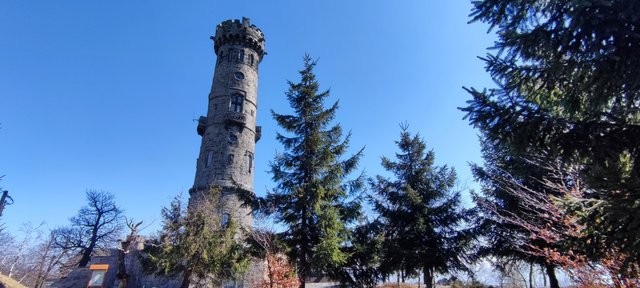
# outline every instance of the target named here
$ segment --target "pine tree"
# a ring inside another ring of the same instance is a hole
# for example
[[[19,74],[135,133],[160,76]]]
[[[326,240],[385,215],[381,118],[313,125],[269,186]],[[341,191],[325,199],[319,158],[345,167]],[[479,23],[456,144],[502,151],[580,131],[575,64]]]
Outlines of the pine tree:
[[[245,255],[243,244],[236,239],[237,225],[233,218],[229,219],[227,223],[222,223],[220,212],[224,210],[222,206],[220,188],[211,188],[208,193],[203,193],[202,199],[185,211],[179,196],[174,199],[169,207],[162,210],[162,215],[164,219],[163,228],[155,244],[145,248],[149,258],[145,261],[146,270],[162,275],[175,275],[180,273],[182,278],[181,287],[186,288],[193,282],[207,285],[206,283],[219,285],[225,281],[233,281],[242,275],[248,267],[248,259]]]
[[[559,158],[568,163],[580,163],[589,193],[583,203],[586,208],[579,212],[590,234],[586,242],[591,244],[579,254],[597,261],[615,251],[626,256],[625,267],[639,267],[640,259],[640,206],[640,51],[640,2],[633,0],[587,1],[535,0],[487,0],[474,2],[472,21],[482,21],[497,29],[498,39],[494,45],[500,52],[486,57],[487,70],[498,85],[496,89],[485,90],[467,89],[473,98],[463,110],[472,124],[481,130],[486,142],[519,157],[524,157],[531,153],[549,152],[549,160]],[[639,272],[636,268],[623,272],[634,278]]]
[[[272,115],[280,127],[286,131],[287,135],[278,133],[277,140],[284,146],[285,152],[277,155],[270,164],[272,177],[276,184],[275,189],[267,194],[266,201],[274,211],[278,221],[288,228],[282,237],[289,250],[289,258],[295,261],[298,273],[302,281],[301,287],[305,287],[305,278],[312,273],[330,273],[346,262],[348,254],[342,249],[350,234],[348,226],[360,213],[360,204],[352,199],[350,194],[361,186],[361,177],[347,182],[346,177],[357,168],[357,164],[362,154],[362,150],[343,160],[342,158],[347,151],[350,136],[342,137],[342,127],[338,124],[332,125],[338,106],[338,101],[326,110],[323,103],[329,95],[329,91],[319,92],[319,85],[313,72],[316,63],[307,54],[304,58],[304,67],[300,72],[301,79],[299,83],[289,82],[289,89],[286,95],[294,111],[293,115],[279,114],[272,111]]]
[[[461,208],[459,192],[454,190],[456,175],[454,170],[445,166],[434,165],[435,157],[434,151],[426,151],[426,143],[417,135],[413,136],[407,131],[407,127],[403,125],[400,140],[396,142],[400,151],[396,155],[397,161],[382,156],[382,167],[393,174],[393,179],[378,176],[371,180],[372,188],[376,195],[372,202],[383,228],[382,262],[380,266],[382,273],[387,275],[395,270],[411,275],[422,272],[426,287],[433,288],[435,272],[446,272],[465,269],[465,253],[473,238],[472,230],[464,227],[466,222],[471,220],[472,210]]]

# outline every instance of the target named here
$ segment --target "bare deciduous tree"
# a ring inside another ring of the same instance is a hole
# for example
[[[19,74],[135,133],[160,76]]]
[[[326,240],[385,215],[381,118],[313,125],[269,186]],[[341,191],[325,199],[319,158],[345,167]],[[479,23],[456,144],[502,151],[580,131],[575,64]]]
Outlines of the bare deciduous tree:
[[[48,236],[40,243],[34,246],[31,256],[36,261],[32,264],[33,268],[31,271],[35,272],[32,280],[33,284],[32,286],[36,288],[44,287],[45,281],[51,276],[57,272],[60,272],[59,269],[66,261],[69,250],[59,248],[55,246],[55,240],[56,238],[55,231],[51,231]]]
[[[583,185],[582,166],[574,163],[565,163],[559,160],[551,161],[542,157],[532,157],[528,161],[546,171],[544,179],[535,179],[542,184],[543,189],[530,188],[517,178],[502,170],[490,172],[493,181],[498,184],[502,190],[519,200],[520,208],[527,213],[516,214],[499,207],[495,203],[474,195],[474,202],[485,208],[501,221],[522,228],[531,240],[540,241],[547,245],[521,245],[521,252],[534,256],[543,257],[549,264],[558,265],[566,269],[573,280],[585,287],[606,286],[612,283],[617,287],[637,287],[640,275],[640,267],[635,263],[627,261],[629,256],[613,247],[600,247],[607,254],[597,261],[593,261],[582,245],[588,242],[587,225],[581,215],[588,214],[591,210],[600,209],[604,201],[591,197],[589,189]]]
[[[59,272],[62,265],[66,260],[68,254],[66,250],[54,247],[54,231],[46,231],[44,223],[37,226],[26,223],[22,229],[21,241],[16,241],[14,237],[6,233],[0,237],[0,271],[1,271],[25,286],[40,288],[45,284],[46,279]]]
[[[70,226],[56,229],[55,246],[67,250],[77,251],[81,256],[77,266],[82,267],[86,266],[97,249],[106,248],[114,245],[118,239],[122,231],[124,218],[122,211],[115,203],[114,195],[105,191],[88,190],[86,193],[87,201],[87,206],[82,207],[76,216],[70,218]]]
[[[254,229],[247,231],[248,241],[254,248],[256,256],[263,259],[265,264],[267,278],[258,284],[254,284],[261,288],[294,288],[300,286],[300,281],[284,253],[284,244],[279,241],[272,225],[267,216],[263,214],[257,214],[254,220]]]

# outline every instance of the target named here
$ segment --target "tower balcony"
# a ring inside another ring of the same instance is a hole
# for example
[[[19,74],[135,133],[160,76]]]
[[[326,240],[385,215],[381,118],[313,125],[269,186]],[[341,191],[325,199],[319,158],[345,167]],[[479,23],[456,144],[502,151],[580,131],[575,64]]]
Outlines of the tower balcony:
[[[227,112],[225,116],[225,122],[238,124],[245,125],[247,121],[246,116],[247,115],[241,112],[237,112],[229,111],[231,112]]]
[[[198,122],[197,131],[198,135],[203,136],[206,130],[207,124],[207,117],[201,116],[200,116],[198,120]]]
[[[256,126],[255,137],[255,141],[257,144],[258,140],[260,140],[262,132],[261,126]]]

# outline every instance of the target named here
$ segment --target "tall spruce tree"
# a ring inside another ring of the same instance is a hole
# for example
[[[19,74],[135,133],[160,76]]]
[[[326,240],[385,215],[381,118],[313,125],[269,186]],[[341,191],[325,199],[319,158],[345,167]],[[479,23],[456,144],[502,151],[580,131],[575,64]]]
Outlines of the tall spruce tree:
[[[487,0],[473,2],[472,21],[483,21],[497,31],[498,39],[495,46],[499,53],[485,57],[486,69],[498,85],[496,89],[485,90],[467,89],[473,97],[463,109],[472,125],[481,130],[486,142],[500,150],[507,149],[511,155],[525,155],[532,152],[550,151],[550,159],[560,158],[566,162],[581,162],[588,190],[583,211],[578,211],[589,235],[583,242],[590,244],[582,251],[574,251],[595,261],[610,256],[612,252],[625,257],[622,273],[637,278],[640,256],[640,195],[640,96],[640,2],[633,0],[595,0],[577,1],[555,0]]]
[[[326,110],[323,103],[329,95],[329,91],[319,92],[319,85],[313,72],[316,62],[307,55],[304,58],[304,67],[300,72],[301,79],[299,83],[289,82],[289,89],[286,95],[294,112],[293,116],[271,112],[278,125],[289,134],[278,133],[277,140],[284,146],[285,152],[276,155],[274,161],[270,163],[272,177],[276,184],[275,189],[267,194],[266,200],[275,212],[276,219],[288,228],[282,237],[289,250],[289,257],[296,262],[297,270],[302,281],[301,287],[305,287],[305,278],[311,273],[326,273],[330,274],[344,264],[349,255],[342,249],[350,234],[348,226],[360,213],[360,203],[349,197],[351,193],[358,190],[362,183],[361,177],[347,182],[346,177],[355,170],[362,154],[362,150],[349,157],[342,159],[347,150],[350,136],[342,137],[342,129],[340,125],[332,125],[338,105],[338,101]]]
[[[435,155],[433,151],[427,151],[425,142],[417,135],[413,136],[407,131],[407,127],[403,125],[400,140],[396,142],[400,151],[396,155],[397,161],[382,156],[382,167],[394,175],[392,179],[378,175],[371,181],[372,189],[376,194],[372,201],[374,209],[379,215],[383,233],[382,258],[380,266],[381,272],[387,275],[395,270],[411,275],[422,273],[426,287],[434,287],[435,272],[445,273],[456,270],[465,270],[465,256],[473,238],[472,230],[464,226],[472,218],[472,211],[461,207],[459,191],[454,190],[456,175],[454,170],[446,166],[438,166],[434,165]]]

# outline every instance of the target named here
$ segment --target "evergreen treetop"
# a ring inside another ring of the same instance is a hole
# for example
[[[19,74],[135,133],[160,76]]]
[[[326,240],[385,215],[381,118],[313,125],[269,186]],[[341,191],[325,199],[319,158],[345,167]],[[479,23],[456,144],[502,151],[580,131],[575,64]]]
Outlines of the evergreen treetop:
[[[435,152],[426,150],[426,145],[419,135],[412,136],[404,126],[400,138],[396,143],[400,151],[396,155],[396,161],[382,156],[382,166],[393,174],[393,179],[379,176],[371,180],[372,189],[376,194],[373,201],[374,210],[378,213],[383,232],[382,258],[380,267],[382,275],[388,275],[397,270],[412,276],[422,271],[427,287],[433,287],[434,272],[447,272],[457,270],[466,270],[465,264],[466,252],[473,238],[471,230],[464,227],[466,222],[471,220],[472,211],[461,207],[459,191],[454,190],[456,179],[456,172],[449,167],[435,165]]]
[[[350,135],[343,138],[343,132],[340,124],[332,124],[338,107],[338,102],[325,109],[324,102],[329,95],[329,90],[319,92],[319,85],[313,72],[316,62],[307,55],[304,58],[304,67],[300,72],[301,80],[296,83],[289,81],[289,89],[286,94],[294,113],[290,115],[272,112],[273,117],[286,134],[278,133],[276,138],[283,146],[285,151],[276,155],[274,161],[270,163],[271,173],[276,186],[266,197],[266,201],[276,216],[277,221],[287,226],[288,230],[284,232],[283,239],[289,249],[289,258],[295,261],[304,288],[304,278],[313,272],[321,272],[330,274],[347,260],[348,255],[342,248],[350,236],[348,225],[360,215],[360,203],[351,198],[351,194],[359,189],[362,183],[361,177],[347,182],[346,177],[355,170],[362,155],[362,150],[343,160],[347,151]]]

